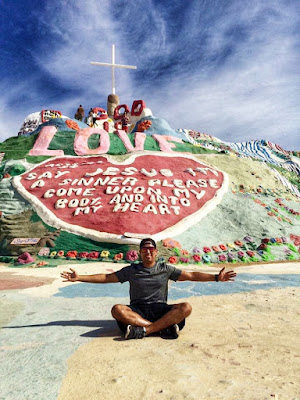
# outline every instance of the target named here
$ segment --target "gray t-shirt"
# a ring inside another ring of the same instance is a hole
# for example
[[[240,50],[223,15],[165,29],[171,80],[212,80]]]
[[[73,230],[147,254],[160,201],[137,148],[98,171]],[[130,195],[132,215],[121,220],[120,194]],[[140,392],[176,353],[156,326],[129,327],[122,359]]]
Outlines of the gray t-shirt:
[[[175,281],[180,277],[181,270],[174,267],[163,262],[156,262],[155,266],[148,268],[144,267],[142,263],[129,265],[114,273],[122,284],[128,280],[130,284],[130,305],[140,305],[156,303],[166,303],[168,294],[168,279]]]

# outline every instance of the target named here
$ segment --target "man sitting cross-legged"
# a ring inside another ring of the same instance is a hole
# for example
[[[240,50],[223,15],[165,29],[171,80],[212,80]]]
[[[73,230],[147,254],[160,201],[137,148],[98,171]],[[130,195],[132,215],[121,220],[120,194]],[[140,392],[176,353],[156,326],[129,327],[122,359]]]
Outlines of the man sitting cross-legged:
[[[217,275],[198,272],[193,272],[183,271],[162,261],[156,261],[157,252],[155,240],[148,238],[142,240],[140,244],[140,254],[141,262],[138,264],[133,264],[111,274],[79,275],[72,268],[70,272],[63,272],[61,276],[65,281],[99,283],[113,283],[129,281],[130,287],[130,305],[117,304],[113,306],[111,311],[126,339],[140,339],[153,333],[159,333],[162,338],[169,339],[176,339],[185,324],[185,318],[191,314],[192,308],[188,302],[184,302],[170,305],[167,304],[168,286],[169,279],[176,281],[199,281],[203,282],[212,281],[233,281],[236,274],[232,271],[225,272],[225,267]]]

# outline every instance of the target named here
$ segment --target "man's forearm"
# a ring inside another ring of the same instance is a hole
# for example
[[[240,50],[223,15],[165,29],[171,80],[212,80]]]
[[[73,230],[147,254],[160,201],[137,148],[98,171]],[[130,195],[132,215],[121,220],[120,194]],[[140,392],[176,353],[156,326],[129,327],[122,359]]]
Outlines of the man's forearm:
[[[192,273],[192,279],[190,280],[195,281],[205,282],[210,281],[216,281],[215,274],[209,274],[196,271]]]
[[[78,277],[77,281],[91,283],[107,283],[107,274],[96,274],[94,275],[78,275]]]

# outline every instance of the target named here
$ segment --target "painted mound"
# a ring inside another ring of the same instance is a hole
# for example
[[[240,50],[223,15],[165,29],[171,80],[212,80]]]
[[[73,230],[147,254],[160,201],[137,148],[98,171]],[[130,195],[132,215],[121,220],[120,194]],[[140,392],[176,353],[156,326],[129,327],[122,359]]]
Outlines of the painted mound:
[[[97,114],[90,126],[80,121],[63,116],[59,111],[47,110],[32,114],[26,118],[18,137],[9,138],[1,144],[0,189],[0,253],[2,261],[15,263],[19,255],[27,252],[35,256],[35,264],[44,259],[50,266],[64,259],[118,261],[124,258],[135,262],[137,246],[142,237],[151,236],[158,241],[161,256],[173,263],[185,264],[255,262],[298,259],[300,246],[300,180],[300,164],[299,153],[286,151],[278,146],[264,140],[239,143],[224,142],[210,135],[186,129],[173,130],[165,120],[153,116],[142,100],[133,102],[131,110],[125,105],[117,106],[113,116],[108,116],[104,109],[96,108]]]

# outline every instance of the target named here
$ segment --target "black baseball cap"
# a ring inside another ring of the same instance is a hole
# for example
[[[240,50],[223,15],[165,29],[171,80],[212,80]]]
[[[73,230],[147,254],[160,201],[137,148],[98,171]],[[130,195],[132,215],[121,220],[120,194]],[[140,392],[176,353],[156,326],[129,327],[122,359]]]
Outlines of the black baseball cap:
[[[144,245],[148,244],[152,244],[155,249],[156,247],[156,243],[153,239],[149,238],[145,238],[141,240],[140,245],[140,250],[143,246],[144,248]]]

